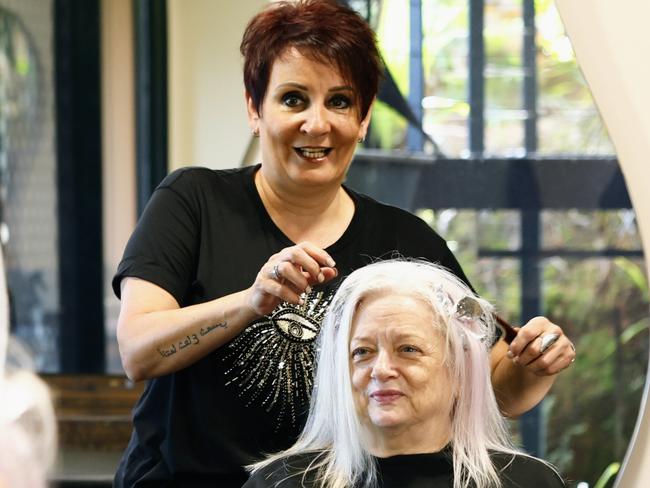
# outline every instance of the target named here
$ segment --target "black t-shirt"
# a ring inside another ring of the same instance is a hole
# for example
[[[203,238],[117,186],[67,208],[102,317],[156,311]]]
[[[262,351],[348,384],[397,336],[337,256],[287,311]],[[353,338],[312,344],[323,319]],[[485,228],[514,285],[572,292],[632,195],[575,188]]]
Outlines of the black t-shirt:
[[[339,281],[354,270],[379,259],[399,255],[439,262],[467,282],[460,267],[443,240],[420,219],[400,209],[382,204],[346,188],[355,205],[353,220],[339,240],[325,250],[336,260],[339,276],[336,281],[315,287],[302,306],[282,304],[270,315],[254,322],[232,341],[184,370],[148,381],[145,390],[134,411],[134,432],[118,469],[114,486],[203,486],[240,487],[248,477],[241,466],[259,460],[263,453],[277,452],[290,446],[303,426],[311,392],[314,343],[325,310]],[[154,192],[128,243],[112,285],[119,298],[121,278],[137,277],[158,285],[173,295],[181,307],[204,302],[249,288],[258,272],[271,255],[293,244],[271,220],[254,186],[254,174],[258,166],[222,171],[200,168],[184,168],[169,175]]]
[[[374,458],[377,467],[378,481],[378,488],[453,488],[454,474],[450,448],[437,453],[425,454],[401,455],[385,458]],[[502,488],[561,488],[565,486],[558,474],[549,466],[537,459],[521,455],[496,453],[491,456],[502,482]],[[318,488],[316,469],[305,472],[314,458],[315,454],[306,454],[276,461],[252,475],[243,488]]]

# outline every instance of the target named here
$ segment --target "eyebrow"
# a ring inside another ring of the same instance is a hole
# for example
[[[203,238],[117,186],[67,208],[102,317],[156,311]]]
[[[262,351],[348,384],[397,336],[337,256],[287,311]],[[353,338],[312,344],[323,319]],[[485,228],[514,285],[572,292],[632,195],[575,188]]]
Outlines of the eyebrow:
[[[290,87],[302,90],[303,91],[309,91],[306,86],[296,82],[286,82],[277,86],[275,91],[277,91],[287,87]],[[328,92],[349,91],[354,91],[353,87],[349,85],[342,85],[340,86],[336,86],[329,89]]]
[[[416,339],[424,342],[428,342],[426,338],[420,335],[413,333],[407,332],[409,333],[398,333],[394,338],[399,341]],[[370,336],[363,336],[355,337],[351,337],[350,344],[357,343],[372,342],[373,340]]]

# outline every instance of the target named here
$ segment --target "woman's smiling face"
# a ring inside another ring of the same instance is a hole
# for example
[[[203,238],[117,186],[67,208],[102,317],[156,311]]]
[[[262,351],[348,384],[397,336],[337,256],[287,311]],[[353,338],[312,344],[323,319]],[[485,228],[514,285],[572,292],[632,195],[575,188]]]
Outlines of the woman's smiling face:
[[[443,333],[434,328],[435,317],[431,307],[422,300],[408,296],[387,292],[381,292],[363,299],[355,315],[352,328],[349,349],[351,380],[356,409],[362,423],[372,436],[381,435],[390,431],[415,430],[419,433],[435,432],[442,426],[449,426],[454,395],[447,366],[444,360],[445,340]]]
[[[258,113],[255,109],[251,99],[247,97],[248,114],[251,127],[259,132],[262,158],[262,171],[266,180],[287,188],[320,187],[337,186],[342,183],[359,139],[365,137],[371,111],[364,119],[360,121],[358,96],[354,87],[344,80],[337,69],[305,56],[295,49],[291,49],[274,61],[265,97]]]

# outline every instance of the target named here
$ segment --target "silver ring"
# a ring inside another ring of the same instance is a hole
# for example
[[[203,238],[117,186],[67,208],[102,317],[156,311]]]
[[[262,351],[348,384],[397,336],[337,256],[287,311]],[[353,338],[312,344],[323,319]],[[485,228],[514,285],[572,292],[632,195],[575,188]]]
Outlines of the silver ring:
[[[271,272],[271,277],[277,281],[280,281],[282,278],[279,268],[279,264],[276,264],[273,268]]]
[[[552,333],[548,334],[544,334],[541,338],[540,354],[544,353],[559,339],[560,335],[556,333]]]

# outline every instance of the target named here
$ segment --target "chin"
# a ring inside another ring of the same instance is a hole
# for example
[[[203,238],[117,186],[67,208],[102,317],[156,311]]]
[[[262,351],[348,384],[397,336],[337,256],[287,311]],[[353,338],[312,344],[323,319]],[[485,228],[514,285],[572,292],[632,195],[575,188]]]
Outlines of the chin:
[[[374,426],[384,428],[391,428],[398,427],[404,424],[405,420],[403,416],[392,413],[379,413],[374,415],[370,415],[370,421]]]
[[[339,157],[334,157],[331,155],[320,160],[316,160],[312,161],[301,158],[291,154],[286,161],[286,166],[287,170],[294,173],[301,174],[306,177],[309,175],[316,178],[339,178],[346,173],[347,169],[351,163],[351,158],[347,163]]]
[[[309,169],[300,169],[294,174],[292,179],[301,185],[319,187],[317,186],[341,185],[345,175],[328,168],[311,168]]]

